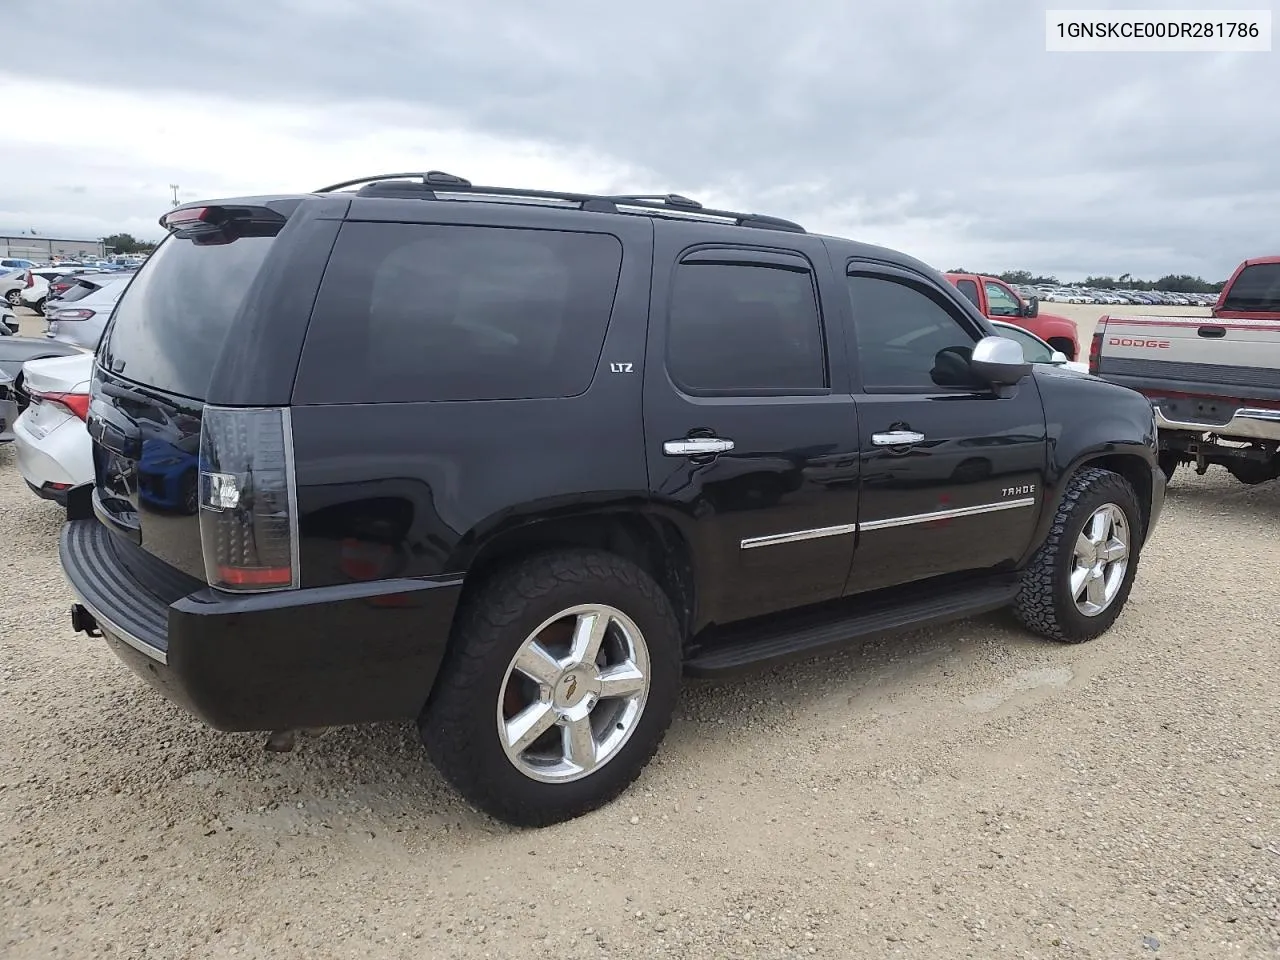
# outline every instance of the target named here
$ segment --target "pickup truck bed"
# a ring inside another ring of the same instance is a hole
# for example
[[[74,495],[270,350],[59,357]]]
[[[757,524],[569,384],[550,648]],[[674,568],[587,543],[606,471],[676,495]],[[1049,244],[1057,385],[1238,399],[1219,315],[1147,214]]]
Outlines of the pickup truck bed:
[[[1226,319],[1177,316],[1101,317],[1090,351],[1090,371],[1107,380],[1138,390],[1151,400],[1161,437],[1162,464],[1170,475],[1180,462],[1194,462],[1201,473],[1211,463],[1219,463],[1244,482],[1258,482],[1280,476],[1280,321],[1268,319]]]

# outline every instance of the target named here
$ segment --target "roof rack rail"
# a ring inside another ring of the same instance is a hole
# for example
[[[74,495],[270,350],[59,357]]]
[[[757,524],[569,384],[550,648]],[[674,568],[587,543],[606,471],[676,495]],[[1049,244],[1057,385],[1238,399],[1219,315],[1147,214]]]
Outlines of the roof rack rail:
[[[429,200],[441,199],[437,193],[449,195],[470,194],[478,198],[504,199],[516,202],[525,201],[573,204],[580,210],[607,213],[640,213],[645,215],[727,222],[740,226],[803,233],[807,232],[800,224],[779,218],[756,214],[704,208],[701,203],[678,194],[652,195],[598,195],[556,191],[473,185],[469,180],[441,171],[384,174],[362,177],[327,186],[312,192],[327,193],[358,186],[357,195],[368,197],[396,197]]]

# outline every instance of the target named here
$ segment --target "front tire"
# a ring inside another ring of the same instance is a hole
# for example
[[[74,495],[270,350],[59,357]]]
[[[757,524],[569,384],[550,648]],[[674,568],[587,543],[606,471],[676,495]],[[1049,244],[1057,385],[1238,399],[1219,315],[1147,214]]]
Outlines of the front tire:
[[[477,590],[460,612],[449,651],[419,725],[429,756],[445,778],[472,804],[497,819],[516,826],[544,826],[578,817],[613,800],[635,780],[655,753],[669,725],[679,693],[681,670],[681,635],[671,604],[657,584],[641,568],[618,556],[594,550],[567,550],[533,556],[494,575]]]
[[[1029,629],[1048,638],[1069,644],[1090,641],[1108,630],[1121,613],[1132,587],[1144,534],[1142,514],[1132,486],[1120,475],[1104,469],[1086,467],[1073,476],[1067,485],[1048,536],[1024,572],[1014,606],[1015,615]]]

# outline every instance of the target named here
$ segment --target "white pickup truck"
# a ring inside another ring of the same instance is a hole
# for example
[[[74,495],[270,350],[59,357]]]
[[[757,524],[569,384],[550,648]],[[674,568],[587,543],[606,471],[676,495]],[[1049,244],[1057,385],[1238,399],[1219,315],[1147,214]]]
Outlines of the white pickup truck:
[[[1254,485],[1280,476],[1280,257],[1268,257],[1242,263],[1224,289],[1211,317],[1171,316],[1105,316],[1100,319],[1089,352],[1090,373],[1137,390],[1151,399],[1159,432],[1161,466],[1169,478],[1180,464],[1191,462],[1202,475],[1211,464],[1221,464],[1239,481]]]

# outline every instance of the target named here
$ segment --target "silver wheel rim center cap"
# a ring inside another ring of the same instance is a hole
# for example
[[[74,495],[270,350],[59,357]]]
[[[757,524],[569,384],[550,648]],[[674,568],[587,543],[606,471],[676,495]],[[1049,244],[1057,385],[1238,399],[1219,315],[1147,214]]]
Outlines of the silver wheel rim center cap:
[[[585,703],[593,704],[596,698],[594,693],[599,684],[598,677],[589,675],[589,671],[576,667],[564,672],[556,683],[553,689],[552,704],[557,710],[570,710]]]

